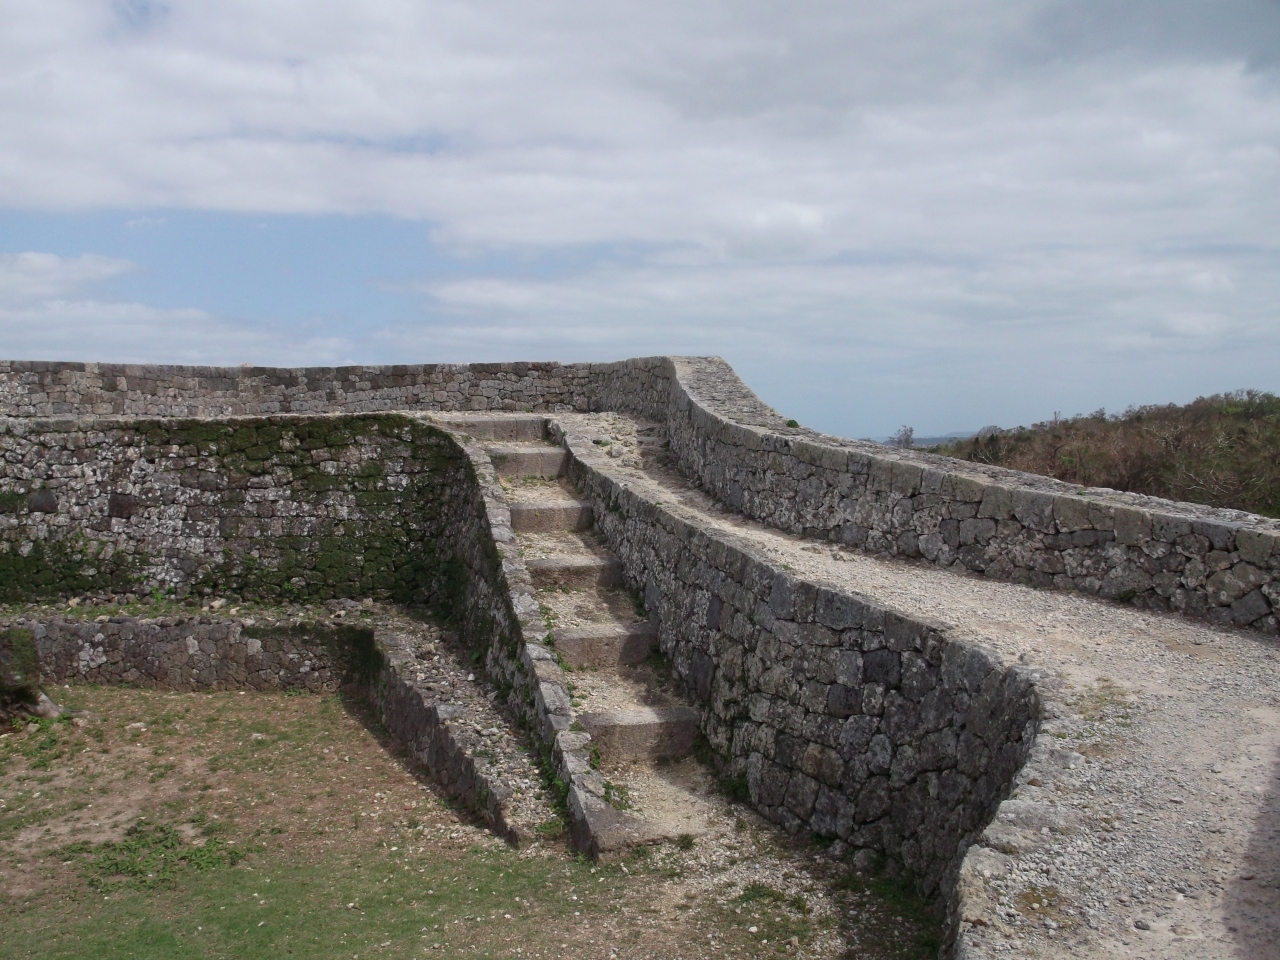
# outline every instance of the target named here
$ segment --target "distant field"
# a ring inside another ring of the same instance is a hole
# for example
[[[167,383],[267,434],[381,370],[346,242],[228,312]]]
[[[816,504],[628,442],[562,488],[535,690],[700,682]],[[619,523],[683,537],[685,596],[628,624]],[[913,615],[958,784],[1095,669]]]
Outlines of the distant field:
[[[1243,391],[1200,398],[1187,405],[1143,406],[1108,416],[1104,411],[1012,429],[933,447],[934,452],[971,461],[993,464],[1053,477],[1078,485],[1103,487],[1280,517],[1280,397],[1259,391]]]
[[[891,883],[862,883],[803,839],[793,847],[744,808],[739,832],[727,842],[646,849],[620,863],[597,867],[573,855],[553,821],[532,848],[516,852],[454,811],[405,767],[362,705],[336,696],[223,692],[187,694],[122,688],[75,687],[54,691],[66,705],[93,712],[94,717],[25,723],[0,731],[0,957],[49,959],[321,958],[495,957],[513,958],[838,957],[856,943],[860,958],[926,957],[936,945],[936,928],[918,904]]]

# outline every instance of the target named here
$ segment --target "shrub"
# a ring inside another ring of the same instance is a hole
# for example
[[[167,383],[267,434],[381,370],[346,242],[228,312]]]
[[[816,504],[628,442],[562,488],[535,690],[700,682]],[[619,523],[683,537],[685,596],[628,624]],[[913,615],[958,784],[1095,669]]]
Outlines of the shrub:
[[[988,429],[973,438],[934,448],[935,453],[1050,476],[1076,485],[1108,488],[1280,517],[1280,397],[1251,389],[1200,398],[1187,405],[1141,406],[1112,416],[1103,411],[1006,430]]]

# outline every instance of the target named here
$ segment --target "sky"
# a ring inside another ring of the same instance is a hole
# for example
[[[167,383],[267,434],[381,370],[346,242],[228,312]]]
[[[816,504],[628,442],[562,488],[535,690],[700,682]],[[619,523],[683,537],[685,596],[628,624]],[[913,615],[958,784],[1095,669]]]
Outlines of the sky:
[[[720,354],[773,407],[811,427],[846,436],[885,436],[904,424],[927,436],[1251,387],[1280,392],[1280,0],[950,0],[757,2],[570,0],[219,0],[0,0],[0,357],[11,358],[285,366],[509,360],[610,360],[652,354]]]

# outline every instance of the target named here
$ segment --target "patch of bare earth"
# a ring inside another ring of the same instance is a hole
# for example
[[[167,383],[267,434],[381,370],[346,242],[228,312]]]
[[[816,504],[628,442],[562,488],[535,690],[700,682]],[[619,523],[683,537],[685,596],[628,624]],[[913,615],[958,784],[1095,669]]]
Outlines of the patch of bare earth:
[[[332,695],[239,692],[179,693],[147,689],[75,687],[56,691],[62,703],[91,715],[11,730],[0,736],[0,938],[4,956],[266,956],[351,957],[355,956],[650,957],[844,956],[852,943],[867,957],[923,956],[932,928],[926,919],[865,888],[811,844],[792,844],[742,806],[721,802],[725,820],[714,839],[648,848],[612,864],[595,866],[574,856],[562,835],[514,851],[437,796],[426,779],[409,768],[359,700]],[[95,874],[95,864],[139,822],[177,827],[188,849],[214,841],[237,856],[213,870],[179,869],[170,883]]]

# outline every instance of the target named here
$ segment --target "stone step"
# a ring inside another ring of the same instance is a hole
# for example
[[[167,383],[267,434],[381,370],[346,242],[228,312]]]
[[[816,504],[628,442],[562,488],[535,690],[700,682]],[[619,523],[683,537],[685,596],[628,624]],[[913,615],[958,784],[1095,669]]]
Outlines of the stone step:
[[[689,755],[693,750],[699,731],[699,714],[693,708],[681,705],[665,707],[640,707],[602,712],[580,714],[578,718],[604,756],[613,761],[650,758],[676,758]]]
[[[526,566],[535,587],[613,587],[623,585],[623,570],[621,562],[615,557],[603,557],[587,554],[583,555],[564,555],[530,559],[526,560]]]
[[[651,654],[656,645],[657,633],[648,621],[631,624],[604,623],[575,628],[558,628],[553,631],[556,651],[573,668],[624,666],[641,663]]]
[[[464,416],[452,417],[442,414],[439,419],[454,428],[479,440],[508,441],[541,441],[546,439],[547,418],[531,416]]]
[[[547,533],[567,531],[581,531],[590,529],[593,520],[592,511],[588,504],[576,501],[560,502],[517,501],[509,503],[512,527],[516,533]]]
[[[567,469],[568,453],[565,449],[542,445],[535,446],[493,445],[486,448],[499,476],[510,477],[534,477],[552,479],[563,476]]]

